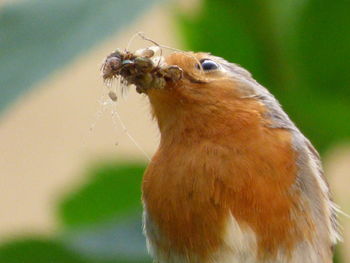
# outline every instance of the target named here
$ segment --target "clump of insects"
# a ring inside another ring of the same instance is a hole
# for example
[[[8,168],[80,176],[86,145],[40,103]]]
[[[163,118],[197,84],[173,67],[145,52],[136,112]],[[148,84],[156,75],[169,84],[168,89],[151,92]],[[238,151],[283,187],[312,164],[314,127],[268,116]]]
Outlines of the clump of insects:
[[[147,48],[138,50],[133,53],[129,51],[122,51],[118,49],[109,55],[106,58],[102,67],[103,80],[107,82],[120,77],[121,83],[127,86],[132,84],[136,86],[136,91],[139,93],[147,93],[147,90],[151,88],[161,89],[165,87],[167,81],[179,81],[182,77],[182,69],[174,65],[165,65],[162,56],[154,57],[160,46],[154,46]],[[110,92],[109,97],[114,101],[118,100],[117,99],[116,95]]]

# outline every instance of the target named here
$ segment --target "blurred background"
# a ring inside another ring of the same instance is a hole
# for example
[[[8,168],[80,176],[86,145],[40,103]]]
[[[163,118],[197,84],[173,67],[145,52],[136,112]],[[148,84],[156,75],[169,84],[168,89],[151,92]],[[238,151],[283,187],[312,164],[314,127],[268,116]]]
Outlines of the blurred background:
[[[108,101],[106,88],[102,82],[99,70],[105,56],[117,48],[125,48],[134,34],[140,31],[161,44],[187,50],[206,51],[240,64],[252,72],[255,78],[272,91],[298,126],[321,153],[326,175],[334,193],[334,198],[344,211],[350,213],[350,74],[349,70],[350,52],[350,1],[298,0],[185,0],[178,1],[144,0],[0,0],[0,247],[0,263],[66,263],[141,263],[152,262],[147,254],[141,226],[140,184],[143,170],[158,144],[159,136],[155,123],[151,120],[147,99],[131,90],[125,100],[120,97],[116,105]],[[340,216],[344,234],[344,242],[338,246],[335,262],[350,262],[350,219]],[[136,37],[130,45],[131,50],[152,45]],[[122,123],[117,120],[114,111],[119,113]],[[139,147],[133,143],[128,134],[138,142]]]

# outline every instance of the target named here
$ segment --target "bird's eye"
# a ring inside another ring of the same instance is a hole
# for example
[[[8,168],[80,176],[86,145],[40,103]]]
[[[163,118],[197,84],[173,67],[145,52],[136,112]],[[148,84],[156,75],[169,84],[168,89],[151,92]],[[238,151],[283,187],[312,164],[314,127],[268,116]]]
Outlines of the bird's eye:
[[[201,67],[204,71],[210,71],[215,70],[219,68],[219,65],[215,62],[211,60],[207,59],[202,59],[201,61],[200,59]],[[197,63],[197,68],[200,69],[199,65]]]

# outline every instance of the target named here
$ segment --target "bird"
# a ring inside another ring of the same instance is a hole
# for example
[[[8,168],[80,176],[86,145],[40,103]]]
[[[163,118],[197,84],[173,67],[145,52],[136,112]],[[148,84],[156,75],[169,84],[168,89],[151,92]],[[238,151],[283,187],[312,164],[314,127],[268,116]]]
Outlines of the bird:
[[[165,58],[165,64],[176,66],[182,70],[182,78],[176,81],[167,81],[164,88],[148,88],[146,93],[150,102],[152,113],[160,131],[160,144],[145,171],[142,182],[142,200],[144,208],[143,221],[148,248],[156,263],[332,263],[333,248],[340,239],[336,214],[337,208],[332,200],[330,190],[323,173],[319,155],[311,143],[300,131],[283,110],[276,98],[253,78],[250,72],[237,64],[229,62],[222,58],[204,52],[174,52]]]
[[[293,123],[270,92],[256,81],[248,71],[238,65],[206,53],[177,52],[168,56],[165,61],[168,65],[175,65],[182,69],[183,77],[179,81],[167,83],[164,89],[149,89],[147,93],[161,136],[159,147],[145,171],[142,184],[142,198],[144,206],[144,227],[149,249],[156,262],[163,263],[300,263],[332,263],[333,247],[340,238],[336,216],[336,207],[331,198],[329,188],[323,174],[319,155],[310,142]]]
[[[144,228],[148,247],[156,262],[165,263],[332,263],[334,245],[340,240],[335,205],[332,200],[331,193],[323,173],[319,154],[308,140],[290,119],[274,96],[254,79],[249,71],[240,66],[208,53],[174,52],[165,58],[165,64],[181,67],[183,76],[179,81],[166,83],[163,89],[148,89],[147,95],[160,132],[160,143],[144,174],[142,184],[142,199],[144,207]]]

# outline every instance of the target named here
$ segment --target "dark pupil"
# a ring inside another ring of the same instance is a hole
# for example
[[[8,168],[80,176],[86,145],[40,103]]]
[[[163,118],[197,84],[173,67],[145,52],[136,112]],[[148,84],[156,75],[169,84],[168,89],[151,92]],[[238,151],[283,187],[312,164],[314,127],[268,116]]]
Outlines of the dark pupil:
[[[214,70],[218,68],[218,65],[214,62],[210,60],[204,60],[202,61],[201,62],[201,63],[203,70]]]

